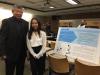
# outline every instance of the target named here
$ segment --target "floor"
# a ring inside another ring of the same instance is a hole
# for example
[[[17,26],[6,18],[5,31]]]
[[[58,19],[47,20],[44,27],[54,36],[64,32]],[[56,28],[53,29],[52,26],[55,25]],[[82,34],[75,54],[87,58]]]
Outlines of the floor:
[[[0,59],[0,75],[5,75],[5,66],[4,61],[1,61]],[[29,63],[25,64],[25,68],[24,75],[31,75],[29,64],[27,64]]]
[[[30,66],[29,61],[26,61],[25,66],[24,75],[31,75]],[[0,75],[5,75],[5,66],[4,61],[1,61],[0,59]],[[48,71],[46,69],[45,75],[48,75]]]

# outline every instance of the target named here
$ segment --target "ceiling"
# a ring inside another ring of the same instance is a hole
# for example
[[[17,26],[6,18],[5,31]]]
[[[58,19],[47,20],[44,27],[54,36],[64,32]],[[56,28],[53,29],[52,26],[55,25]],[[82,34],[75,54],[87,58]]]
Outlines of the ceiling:
[[[23,6],[37,11],[46,13],[48,15],[56,15],[69,14],[82,13],[91,12],[95,12],[100,11],[100,0],[77,0],[81,3],[77,5],[72,5],[66,2],[64,1],[66,0],[0,0],[1,3],[14,4],[22,5]],[[53,6],[56,7],[51,9],[46,7],[46,3],[48,3],[48,1],[50,6]]]

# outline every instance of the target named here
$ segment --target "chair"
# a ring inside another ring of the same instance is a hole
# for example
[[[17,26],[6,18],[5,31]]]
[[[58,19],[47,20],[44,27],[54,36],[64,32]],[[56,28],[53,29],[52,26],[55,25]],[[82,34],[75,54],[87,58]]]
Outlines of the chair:
[[[62,75],[62,74],[66,75],[64,74],[68,75],[66,73],[70,72],[69,71],[69,64],[67,58],[61,58],[61,59],[53,57],[54,56],[48,55],[49,67],[50,70],[48,71],[50,71],[49,74],[50,75],[51,75],[52,72],[58,74]]]
[[[100,75],[100,66],[93,66],[84,64],[78,60],[76,60],[75,63],[75,75]]]
[[[53,50],[55,47],[55,42],[51,42],[50,46]]]

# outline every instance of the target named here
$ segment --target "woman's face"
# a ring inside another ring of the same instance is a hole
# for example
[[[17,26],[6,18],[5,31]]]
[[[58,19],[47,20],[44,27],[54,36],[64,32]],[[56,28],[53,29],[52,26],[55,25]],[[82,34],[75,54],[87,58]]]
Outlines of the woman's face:
[[[37,20],[33,19],[32,22],[32,26],[34,30],[37,30],[38,28],[38,24]]]

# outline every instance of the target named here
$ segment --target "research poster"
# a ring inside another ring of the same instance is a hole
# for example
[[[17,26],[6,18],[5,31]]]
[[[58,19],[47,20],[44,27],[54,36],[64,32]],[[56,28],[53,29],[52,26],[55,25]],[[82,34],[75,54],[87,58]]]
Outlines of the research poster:
[[[55,51],[63,55],[66,55],[71,57],[80,59],[94,63],[98,64],[99,63],[100,51],[100,29],[86,28],[72,28],[64,27],[60,27],[58,33],[56,42]]]

